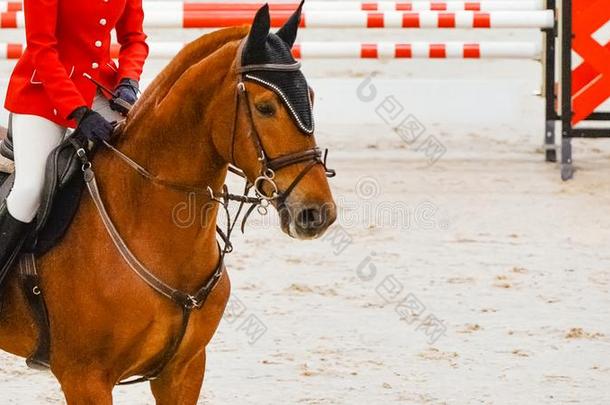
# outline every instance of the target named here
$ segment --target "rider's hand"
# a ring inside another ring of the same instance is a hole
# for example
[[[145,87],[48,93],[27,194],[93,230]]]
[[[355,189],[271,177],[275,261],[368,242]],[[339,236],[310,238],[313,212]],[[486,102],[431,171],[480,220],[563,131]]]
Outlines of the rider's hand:
[[[139,83],[135,80],[124,78],[119,83],[115,90],[116,97],[110,100],[110,106],[113,110],[125,115],[129,112],[129,109],[117,102],[116,100],[119,99],[131,105],[135,104],[137,100],[139,88]]]
[[[69,117],[74,119],[78,122],[77,130],[91,141],[103,140],[108,141],[111,137],[114,130],[113,124],[109,122],[98,113],[84,106],[76,109]]]

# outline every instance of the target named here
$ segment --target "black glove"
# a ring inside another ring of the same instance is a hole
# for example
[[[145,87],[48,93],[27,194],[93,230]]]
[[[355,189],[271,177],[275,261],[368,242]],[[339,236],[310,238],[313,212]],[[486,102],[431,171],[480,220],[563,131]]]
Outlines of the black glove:
[[[138,93],[139,89],[139,85],[138,81],[130,79],[124,78],[119,83],[115,90],[116,97],[110,100],[110,106],[113,110],[125,115],[129,112],[130,107],[126,106],[125,103],[131,106],[137,101]]]
[[[76,120],[78,124],[77,129],[80,133],[92,141],[102,140],[109,141],[114,130],[113,124],[109,122],[98,113],[84,106],[78,108],[73,112],[72,112],[68,118]]]

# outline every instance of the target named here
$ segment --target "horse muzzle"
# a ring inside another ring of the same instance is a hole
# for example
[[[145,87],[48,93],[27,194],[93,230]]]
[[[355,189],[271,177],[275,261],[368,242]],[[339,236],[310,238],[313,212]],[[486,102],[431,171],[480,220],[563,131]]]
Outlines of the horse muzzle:
[[[326,230],[336,221],[337,214],[336,205],[332,202],[328,203],[286,204],[279,211],[282,230],[287,234],[295,239],[306,240],[315,239],[323,235]]]

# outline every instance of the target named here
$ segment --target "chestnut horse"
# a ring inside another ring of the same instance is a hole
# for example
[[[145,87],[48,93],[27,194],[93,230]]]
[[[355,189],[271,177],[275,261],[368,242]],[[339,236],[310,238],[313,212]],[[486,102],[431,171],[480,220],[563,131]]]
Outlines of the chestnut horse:
[[[203,36],[185,47],[150,85],[129,115],[123,129],[114,146],[162,180],[221,192],[230,162],[242,170],[251,184],[263,173],[259,145],[271,159],[315,148],[315,138],[299,128],[290,108],[275,91],[252,80],[241,83],[248,96],[246,109],[235,101],[240,75],[236,74],[240,45],[245,41],[264,47],[267,36],[277,40],[278,35],[269,33],[269,13],[266,7],[258,12],[251,29],[244,27],[225,29]],[[90,195],[85,195],[69,231],[58,246],[37,260],[50,319],[52,344],[50,360],[51,370],[60,383],[68,404],[112,404],[112,388],[123,379],[146,374],[158,364],[182,324],[182,312],[180,307],[145,284],[130,268],[113,243]],[[182,291],[197,291],[215,271],[220,257],[215,233],[217,208],[204,194],[196,194],[194,211],[214,220],[204,226],[176,226],[172,213],[174,208],[188,200],[187,194],[150,181],[132,169],[111,150],[102,147],[93,159],[102,200],[118,231],[136,257],[162,281]],[[218,326],[230,294],[230,283],[226,269],[202,308],[193,311],[184,337],[175,354],[157,378],[150,383],[157,404],[196,404],[200,394],[205,368],[206,348]],[[281,228],[292,237],[306,239],[320,236],[336,218],[336,211],[323,164],[295,162],[276,171],[274,180],[280,192],[291,189],[282,206]],[[14,270],[4,290],[0,318],[0,348],[23,358],[31,355],[36,346],[38,332]],[[283,28],[283,38],[296,35],[300,9]],[[307,166],[307,172],[295,183]]]

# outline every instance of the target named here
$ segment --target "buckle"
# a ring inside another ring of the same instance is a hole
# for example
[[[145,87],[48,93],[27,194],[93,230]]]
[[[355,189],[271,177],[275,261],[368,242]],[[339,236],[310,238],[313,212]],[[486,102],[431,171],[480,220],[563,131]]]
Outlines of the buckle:
[[[187,295],[184,303],[184,307],[188,310],[198,309],[201,305],[194,296],[190,295]]]
[[[175,290],[170,298],[177,304],[188,310],[191,310],[200,307],[201,303],[197,301],[196,297],[187,293]]]

